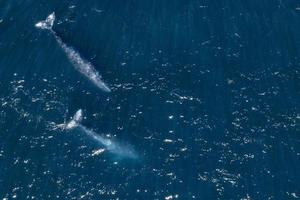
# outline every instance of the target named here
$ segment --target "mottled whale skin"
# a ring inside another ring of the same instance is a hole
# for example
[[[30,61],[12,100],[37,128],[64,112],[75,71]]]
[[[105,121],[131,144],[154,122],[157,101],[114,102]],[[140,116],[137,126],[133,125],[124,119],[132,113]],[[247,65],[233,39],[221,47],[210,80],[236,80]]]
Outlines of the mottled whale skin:
[[[78,71],[86,77],[95,85],[102,90],[106,92],[111,92],[111,89],[106,85],[102,79],[101,75],[97,72],[95,68],[90,62],[85,59],[72,47],[65,44],[52,28],[54,24],[55,18],[55,14],[53,11],[45,20],[35,23],[35,27],[40,29],[49,30],[54,36],[57,42],[62,49],[63,49],[69,60],[75,68]]]

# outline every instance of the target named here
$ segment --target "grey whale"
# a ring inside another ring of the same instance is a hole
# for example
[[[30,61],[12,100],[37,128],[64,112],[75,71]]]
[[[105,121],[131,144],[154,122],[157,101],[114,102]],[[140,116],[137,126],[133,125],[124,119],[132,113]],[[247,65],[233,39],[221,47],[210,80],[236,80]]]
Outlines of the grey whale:
[[[64,129],[67,130],[77,129],[81,131],[87,135],[87,136],[95,141],[101,145],[108,151],[116,155],[120,158],[126,158],[137,159],[138,155],[136,151],[129,145],[125,145],[110,138],[100,135],[97,133],[81,124],[81,122],[83,118],[83,112],[80,108],[75,114],[70,121],[65,124],[64,125]]]
[[[35,24],[35,27],[40,29],[49,30],[54,36],[56,40],[59,45],[63,50],[67,56],[69,60],[75,68],[78,71],[86,77],[95,85],[102,90],[106,92],[111,92],[111,90],[105,83],[102,79],[101,75],[97,72],[95,68],[90,62],[85,59],[72,47],[65,44],[52,28],[54,24],[55,18],[55,14],[53,11],[46,19]]]

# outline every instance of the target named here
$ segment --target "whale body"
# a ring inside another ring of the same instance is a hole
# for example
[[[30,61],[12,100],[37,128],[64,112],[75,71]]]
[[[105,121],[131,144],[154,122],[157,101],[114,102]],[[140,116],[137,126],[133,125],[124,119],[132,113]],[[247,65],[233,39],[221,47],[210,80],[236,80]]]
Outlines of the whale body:
[[[63,50],[67,56],[69,60],[75,68],[78,71],[86,77],[95,85],[102,90],[106,92],[110,92],[111,90],[110,89],[105,83],[102,79],[101,75],[97,72],[95,68],[90,62],[85,59],[72,47],[65,44],[52,28],[54,24],[55,18],[55,13],[53,12],[44,20],[36,23],[35,26],[37,28],[47,30],[51,32],[54,36],[56,40],[59,45]]]
[[[65,124],[65,129],[67,130],[71,130],[76,128],[80,130],[85,133],[88,137],[92,139],[104,147],[108,151],[116,155],[120,158],[127,158],[135,159],[139,158],[135,150],[129,145],[125,145],[110,138],[105,137],[97,133],[81,124],[81,122],[83,118],[83,113],[81,109],[79,109],[68,123]]]

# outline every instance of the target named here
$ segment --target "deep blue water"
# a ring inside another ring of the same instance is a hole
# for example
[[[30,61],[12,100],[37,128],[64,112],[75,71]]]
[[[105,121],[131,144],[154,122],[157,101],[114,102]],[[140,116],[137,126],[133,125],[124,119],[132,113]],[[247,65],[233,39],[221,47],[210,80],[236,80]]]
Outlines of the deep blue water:
[[[185,199],[300,199],[300,191],[300,2],[293,0],[223,0],[219,1],[197,0],[87,0],[83,1],[41,0],[1,0],[0,5],[0,199]],[[53,29],[63,42],[71,46],[84,58],[92,63],[112,91],[108,93],[101,91],[75,69],[63,50],[49,31],[37,29],[34,25],[53,12],[57,15]],[[84,114],[82,125],[102,136],[111,138],[123,147],[130,147],[136,152],[137,158],[123,158],[106,150],[103,146],[79,129],[69,130],[59,129],[57,125],[68,121],[78,109],[82,109]]]

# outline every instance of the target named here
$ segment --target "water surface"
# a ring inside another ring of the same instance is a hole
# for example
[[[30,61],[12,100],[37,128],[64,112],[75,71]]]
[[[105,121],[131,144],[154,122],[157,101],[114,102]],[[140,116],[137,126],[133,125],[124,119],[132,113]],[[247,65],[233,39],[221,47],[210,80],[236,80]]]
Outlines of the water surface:
[[[298,1],[236,0],[209,1],[191,0],[183,1],[91,0],[81,1],[12,0],[0,1],[0,199],[150,199],[298,199],[300,195],[300,173],[298,167],[300,163],[300,92],[299,57],[300,35],[300,5]],[[71,46],[87,61],[91,63],[111,89],[110,93],[102,92],[84,76],[76,71],[64,51],[50,32],[38,30],[34,25],[54,11],[57,16],[53,29],[63,42]],[[129,145],[140,155],[141,159],[119,159],[78,130],[66,131],[55,127],[68,121],[78,109],[83,109],[85,116],[81,124],[97,134],[111,138],[125,145]]]

